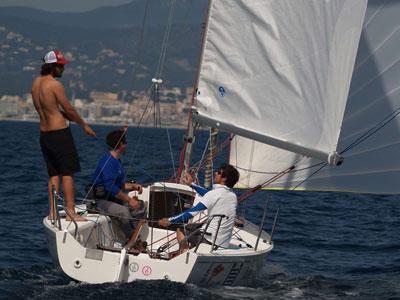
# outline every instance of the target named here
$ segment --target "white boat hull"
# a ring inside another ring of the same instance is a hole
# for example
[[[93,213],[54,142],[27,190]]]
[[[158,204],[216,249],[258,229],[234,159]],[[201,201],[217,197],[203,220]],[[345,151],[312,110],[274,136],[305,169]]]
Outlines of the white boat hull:
[[[158,280],[163,279],[185,283],[193,283],[200,286],[221,285],[244,285],[255,276],[266,260],[266,256],[273,249],[273,244],[269,242],[269,235],[263,232],[260,238],[257,251],[254,250],[259,230],[257,226],[247,222],[243,228],[235,228],[235,234],[231,241],[231,247],[212,251],[210,245],[201,244],[195,253],[194,247],[187,252],[170,259],[167,252],[157,257],[149,253],[157,253],[157,248],[167,241],[165,235],[170,234],[170,242],[174,236],[174,232],[156,228],[151,229],[145,224],[141,231],[141,236],[150,246],[152,241],[160,240],[149,247],[148,252],[135,255],[121,251],[112,251],[99,248],[99,244],[111,245],[113,233],[112,223],[108,217],[91,214],[85,216],[90,222],[79,222],[76,237],[74,237],[75,227],[73,223],[61,219],[61,230],[54,225],[46,217],[43,221],[47,236],[49,252],[65,274],[78,281],[90,283],[121,282],[130,282],[136,280]],[[177,249],[177,244],[169,250],[173,251]]]

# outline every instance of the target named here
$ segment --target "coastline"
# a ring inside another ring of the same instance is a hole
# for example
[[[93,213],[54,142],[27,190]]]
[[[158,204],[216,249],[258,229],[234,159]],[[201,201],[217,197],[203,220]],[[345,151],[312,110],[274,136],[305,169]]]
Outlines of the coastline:
[[[115,122],[93,121],[85,119],[83,120],[90,125],[111,126],[117,126],[115,127],[128,125],[130,127],[138,127],[137,125],[133,123]],[[0,116],[0,121],[23,122],[39,123],[40,120],[37,118],[24,118],[8,117]],[[167,125],[162,125],[161,129],[162,128],[181,129],[186,129],[186,126],[184,126],[177,124],[169,124]],[[152,128],[155,127],[151,124],[141,124],[140,128]]]

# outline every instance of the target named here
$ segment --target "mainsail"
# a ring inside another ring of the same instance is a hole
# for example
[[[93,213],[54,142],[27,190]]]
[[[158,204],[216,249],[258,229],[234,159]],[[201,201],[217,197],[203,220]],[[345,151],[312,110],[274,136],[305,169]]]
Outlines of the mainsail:
[[[320,159],[311,158],[305,153],[294,153],[255,141],[252,135],[236,136],[231,144],[230,163],[236,165],[241,172],[240,187],[252,187],[265,181],[277,173],[296,163],[295,170],[272,184],[267,188],[342,191],[387,194],[400,194],[398,180],[400,173],[400,122],[398,118],[386,123],[400,111],[400,59],[398,48],[400,42],[399,1],[370,0],[363,20],[367,1],[345,1],[259,1],[244,5],[244,11],[251,12],[248,22],[263,11],[268,16],[264,22],[266,37],[257,39],[257,43],[267,46],[258,47],[265,57],[253,59],[254,55],[247,55],[254,46],[243,32],[249,29],[244,17],[228,18],[228,12],[239,7],[225,7],[225,13],[216,13],[211,6],[209,19],[222,18],[225,27],[210,24],[207,31],[212,33],[207,36],[209,47],[205,46],[202,68],[200,73],[198,102],[197,107],[200,117],[215,126],[225,124],[236,134],[235,127],[249,129],[255,121],[259,130],[268,135],[328,153],[335,150],[346,158],[340,167],[323,166]],[[363,19],[361,36],[354,68],[351,57],[358,41],[355,30]],[[265,71],[264,75],[257,74],[249,77],[247,72],[255,62]],[[288,63],[280,66],[276,63],[295,58],[302,68],[297,69]],[[347,147],[366,133],[372,133],[369,138],[352,148]],[[275,44],[281,42],[292,46],[278,48],[274,55],[267,51]],[[314,29],[320,28],[324,33],[316,31],[312,39],[306,25],[310,23],[315,24]],[[301,53],[304,38],[309,40],[309,53]],[[243,50],[242,54],[233,53],[229,59],[224,54],[234,52],[234,43]],[[251,27],[258,35],[263,31],[256,26],[261,22],[258,18]],[[260,104],[252,106],[256,92],[260,92]],[[329,64],[311,59],[312,57],[332,59]],[[239,27],[242,37],[235,36],[232,27]],[[262,75],[259,89],[252,84]],[[334,43],[338,36],[346,40]],[[302,22],[307,9],[310,15]],[[303,37],[300,29],[305,29],[307,33]],[[234,77],[235,67],[239,76]],[[346,90],[351,79],[350,91]],[[289,32],[288,42],[285,30]],[[224,72],[222,67],[230,66]],[[291,97],[283,98],[291,92]],[[208,49],[216,51],[214,55]],[[242,124],[250,120],[249,125]]]
[[[230,159],[231,163],[238,166],[241,171],[241,187],[253,186],[272,176],[273,172],[287,168],[291,164],[296,163],[296,171],[276,181],[268,187],[282,189],[291,189],[300,184],[299,189],[314,190],[346,191],[367,193],[390,194],[400,194],[400,186],[398,182],[400,175],[400,122],[398,118],[385,123],[398,114],[400,106],[400,59],[398,48],[400,41],[400,24],[398,16],[400,12],[400,1],[392,1],[370,0],[368,4],[344,117],[338,144],[338,152],[344,151],[350,145],[364,134],[373,133],[373,130],[381,128],[380,130],[358,145],[344,153],[345,161],[340,167],[332,167],[326,166],[314,175],[309,177],[322,166],[317,160],[304,158],[299,155],[272,147],[237,136],[232,144]]]
[[[322,160],[328,161],[336,149],[338,140],[366,6],[366,0],[283,0],[277,1],[255,0],[217,0],[211,1],[199,76],[195,118],[200,122],[255,140]]]

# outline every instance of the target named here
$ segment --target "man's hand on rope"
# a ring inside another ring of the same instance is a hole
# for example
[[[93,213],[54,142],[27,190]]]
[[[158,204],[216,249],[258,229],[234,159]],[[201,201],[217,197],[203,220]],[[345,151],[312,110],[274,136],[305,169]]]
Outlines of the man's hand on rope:
[[[185,173],[185,177],[184,178],[183,183],[189,186],[192,184],[193,180],[192,176],[188,173]]]
[[[163,227],[167,227],[171,225],[171,222],[167,219],[169,218],[163,218],[162,220],[161,218],[158,222],[159,225]]]
[[[138,198],[136,197],[131,197],[129,200],[129,206],[133,208],[135,210],[139,209],[140,208],[140,204]]]
[[[143,187],[139,184],[130,182],[126,182],[125,185],[125,189],[130,190],[135,190],[139,192],[139,194],[141,194],[143,190]]]

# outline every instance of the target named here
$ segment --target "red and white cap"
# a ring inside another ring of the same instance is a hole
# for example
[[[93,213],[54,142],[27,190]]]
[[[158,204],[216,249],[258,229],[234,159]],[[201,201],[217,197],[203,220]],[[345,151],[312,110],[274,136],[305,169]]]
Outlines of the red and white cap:
[[[62,51],[56,50],[46,53],[43,59],[44,63],[46,64],[55,63],[64,65],[68,63],[69,63],[69,61],[65,59],[65,58],[61,52]]]

